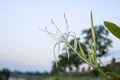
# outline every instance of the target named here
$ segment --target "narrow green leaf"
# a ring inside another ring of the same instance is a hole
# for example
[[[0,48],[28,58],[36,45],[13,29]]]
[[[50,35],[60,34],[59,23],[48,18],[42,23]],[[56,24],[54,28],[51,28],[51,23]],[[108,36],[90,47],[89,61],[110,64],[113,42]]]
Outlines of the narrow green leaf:
[[[79,42],[77,42],[80,50],[82,54],[83,58],[85,55],[85,54],[81,45],[79,40],[76,40]]]
[[[94,49],[94,45],[93,47],[92,44],[93,43],[89,44],[93,55],[92,57],[92,61],[96,63],[96,53]]]
[[[113,23],[112,22],[104,21],[104,24],[113,35],[120,39],[120,27]]]
[[[70,57],[69,53],[70,55],[69,51],[69,48],[66,44],[66,50],[68,59],[68,61]]]
[[[120,74],[115,73],[111,72],[106,72],[106,75],[108,75],[112,77],[113,78],[120,78]]]
[[[92,57],[89,50],[87,50],[89,61],[90,59],[90,63],[92,61]]]
[[[93,21],[92,10],[91,12],[91,27],[92,37],[94,44],[94,46],[92,50],[94,51],[92,51],[94,56],[93,56],[96,63],[96,46],[95,33]]]

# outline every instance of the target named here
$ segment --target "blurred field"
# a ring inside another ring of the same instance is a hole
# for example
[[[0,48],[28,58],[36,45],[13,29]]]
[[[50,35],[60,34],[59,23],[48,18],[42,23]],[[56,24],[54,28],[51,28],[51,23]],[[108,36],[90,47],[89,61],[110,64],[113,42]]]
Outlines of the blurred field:
[[[39,80],[103,80],[97,77],[81,77],[83,76],[77,77],[67,76],[63,77],[65,76],[56,76],[52,77],[49,77],[45,79],[36,79]]]
[[[10,75],[8,80],[105,80],[103,79],[98,75],[97,76],[95,71],[88,71],[84,72],[86,71],[79,73],[71,73],[57,74],[58,73],[53,74],[45,72],[42,73],[38,72],[23,72],[17,71],[11,72],[7,69],[4,69],[0,71],[1,72],[0,76],[4,77],[5,79],[5,71],[7,76],[7,74]],[[106,65],[106,67],[101,67],[101,71],[102,70],[106,72],[114,72],[118,74],[120,74],[120,62],[118,62],[111,65],[111,64]],[[4,72],[4,76],[3,74]],[[3,80],[5,80],[4,78]]]

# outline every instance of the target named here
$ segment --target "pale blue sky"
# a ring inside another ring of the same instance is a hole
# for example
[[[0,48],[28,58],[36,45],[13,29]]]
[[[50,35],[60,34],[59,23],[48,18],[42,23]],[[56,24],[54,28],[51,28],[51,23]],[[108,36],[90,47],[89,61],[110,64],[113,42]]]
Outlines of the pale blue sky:
[[[94,24],[97,25],[103,24],[104,23],[102,22],[106,20],[114,22],[119,25],[120,25],[120,9],[119,11],[120,5],[120,1],[118,0],[93,0],[91,1],[87,0],[81,1],[83,0],[0,0],[0,69],[1,69],[5,67],[9,68],[11,70],[15,70],[15,69],[24,71],[28,70],[31,71],[35,71],[37,70],[42,71],[46,71],[44,70],[50,71],[52,60],[54,60],[53,54],[52,53],[52,49],[54,45],[55,41],[54,41],[46,34],[38,30],[37,28],[43,28],[47,26],[49,30],[54,31],[54,28],[50,21],[52,17],[56,23],[59,27],[60,29],[64,30],[65,26],[64,22],[64,18],[63,16],[65,12],[70,26],[70,30],[76,32],[78,36],[80,35],[81,31],[82,30],[90,27],[90,13],[91,9],[93,12]],[[112,35],[110,34],[109,38],[110,37],[113,41],[114,39],[113,47],[110,51],[115,52],[113,51],[118,51],[119,54],[120,41]]]

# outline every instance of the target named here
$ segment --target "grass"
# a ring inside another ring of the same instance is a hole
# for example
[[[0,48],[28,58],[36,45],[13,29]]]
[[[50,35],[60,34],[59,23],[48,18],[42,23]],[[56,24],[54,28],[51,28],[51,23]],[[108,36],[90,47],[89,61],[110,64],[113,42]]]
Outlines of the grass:
[[[85,76],[76,77],[70,76],[69,76],[52,76],[45,79],[41,79],[44,80],[103,80],[98,78],[98,77]],[[39,80],[41,80],[40,78]]]

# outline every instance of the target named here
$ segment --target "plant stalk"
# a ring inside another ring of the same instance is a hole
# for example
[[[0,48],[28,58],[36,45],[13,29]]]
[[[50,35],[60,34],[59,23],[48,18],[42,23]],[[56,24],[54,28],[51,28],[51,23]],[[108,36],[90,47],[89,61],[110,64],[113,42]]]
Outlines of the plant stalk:
[[[95,69],[106,79],[104,80],[108,80],[108,78],[106,74],[98,67]]]

